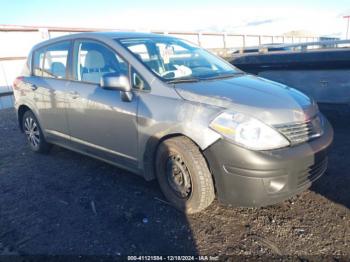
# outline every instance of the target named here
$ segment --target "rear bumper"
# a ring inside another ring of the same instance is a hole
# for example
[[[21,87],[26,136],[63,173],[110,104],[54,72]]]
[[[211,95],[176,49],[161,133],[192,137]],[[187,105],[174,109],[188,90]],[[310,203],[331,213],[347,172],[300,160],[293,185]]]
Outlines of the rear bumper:
[[[328,159],[327,154],[330,146],[333,140],[333,130],[329,122],[325,118],[324,134],[320,137],[306,143],[291,147],[276,150],[264,151],[255,151],[244,148],[231,143],[223,139],[219,140],[204,151],[204,153],[214,176],[217,195],[220,202],[234,206],[243,206],[247,207],[271,205],[282,201],[309,188],[313,182],[317,179],[326,171]]]

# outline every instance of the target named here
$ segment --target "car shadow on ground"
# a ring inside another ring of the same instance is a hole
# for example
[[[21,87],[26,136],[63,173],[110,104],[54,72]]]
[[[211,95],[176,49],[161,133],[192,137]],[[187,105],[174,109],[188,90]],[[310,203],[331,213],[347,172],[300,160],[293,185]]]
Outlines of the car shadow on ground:
[[[39,168],[32,166],[35,171],[24,185],[16,189],[9,185],[6,194],[17,194],[19,202],[15,203],[6,203],[7,206],[12,204],[12,208],[6,208],[3,201],[1,213],[9,215],[14,220],[0,223],[9,225],[8,233],[12,235],[12,244],[20,248],[24,253],[75,254],[95,254],[114,255],[137,254],[143,255],[168,254],[196,254],[196,249],[185,215],[172,208],[164,199],[155,182],[146,182],[141,178],[127,172],[92,159],[60,148],[55,147],[51,153],[50,157],[61,163],[60,167],[48,164]],[[74,164],[66,167],[61,161],[71,160]]]
[[[142,255],[197,254],[197,249],[193,239],[191,229],[187,222],[186,216],[169,205],[162,195],[156,182],[147,182],[142,178],[123,170],[102,162],[59,147],[54,147],[49,155],[33,154],[29,149],[23,136],[19,133],[16,121],[6,122],[5,118],[0,125],[1,131],[9,134],[17,133],[13,137],[1,140],[0,155],[0,254],[49,254],[120,255]]]
[[[0,114],[0,255],[8,254],[81,255],[174,255],[219,254],[232,255],[238,259],[247,255],[316,254],[348,254],[348,240],[346,228],[349,228],[349,197],[347,191],[349,183],[349,157],[347,153],[349,146],[348,132],[349,128],[345,121],[337,121],[329,117],[335,128],[335,143],[331,152],[328,173],[313,185],[311,189],[278,205],[261,208],[234,208],[224,207],[215,202],[204,212],[189,216],[180,213],[166,202],[156,182],[147,182],[142,178],[100,161],[55,146],[49,155],[42,155],[31,152],[23,135],[19,132],[14,112],[8,109]]]
[[[349,118],[350,114],[350,106],[320,105],[321,110],[331,123],[334,129],[334,141],[329,153],[329,163],[327,172],[318,180],[312,185],[311,190],[325,197],[334,202],[342,205],[350,209],[350,196],[349,192],[350,178],[350,151],[349,153],[350,145],[350,122]]]

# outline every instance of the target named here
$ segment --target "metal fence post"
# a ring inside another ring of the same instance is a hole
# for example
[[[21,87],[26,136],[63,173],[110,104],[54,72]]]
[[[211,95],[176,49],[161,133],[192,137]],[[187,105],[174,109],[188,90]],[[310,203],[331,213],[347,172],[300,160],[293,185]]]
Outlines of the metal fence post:
[[[225,50],[227,47],[227,34],[225,31],[223,34],[223,46]]]
[[[48,28],[38,28],[38,31],[41,37],[41,38],[45,40],[50,39],[50,34]]]
[[[201,47],[202,46],[201,41],[201,32],[198,32],[197,37],[198,45]]]

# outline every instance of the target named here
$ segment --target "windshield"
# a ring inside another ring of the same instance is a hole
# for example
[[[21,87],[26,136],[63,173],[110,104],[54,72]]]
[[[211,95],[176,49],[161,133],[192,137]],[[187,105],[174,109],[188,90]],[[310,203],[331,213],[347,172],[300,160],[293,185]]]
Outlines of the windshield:
[[[184,81],[196,81],[215,78],[228,77],[240,72],[230,64],[222,60],[201,48],[198,47],[186,41],[169,37],[152,37],[148,38],[142,38],[122,39],[118,41],[129,50],[153,72],[165,81],[169,82]]]

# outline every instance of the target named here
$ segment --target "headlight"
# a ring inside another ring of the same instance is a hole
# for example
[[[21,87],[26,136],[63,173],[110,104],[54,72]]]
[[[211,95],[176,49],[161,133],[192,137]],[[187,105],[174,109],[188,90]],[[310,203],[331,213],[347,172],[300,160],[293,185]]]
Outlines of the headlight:
[[[280,148],[288,146],[289,144],[288,140],[278,132],[269,126],[258,120],[241,113],[223,112],[218,116],[210,123],[210,127],[214,130],[235,143],[247,148],[255,150],[266,150]]]

